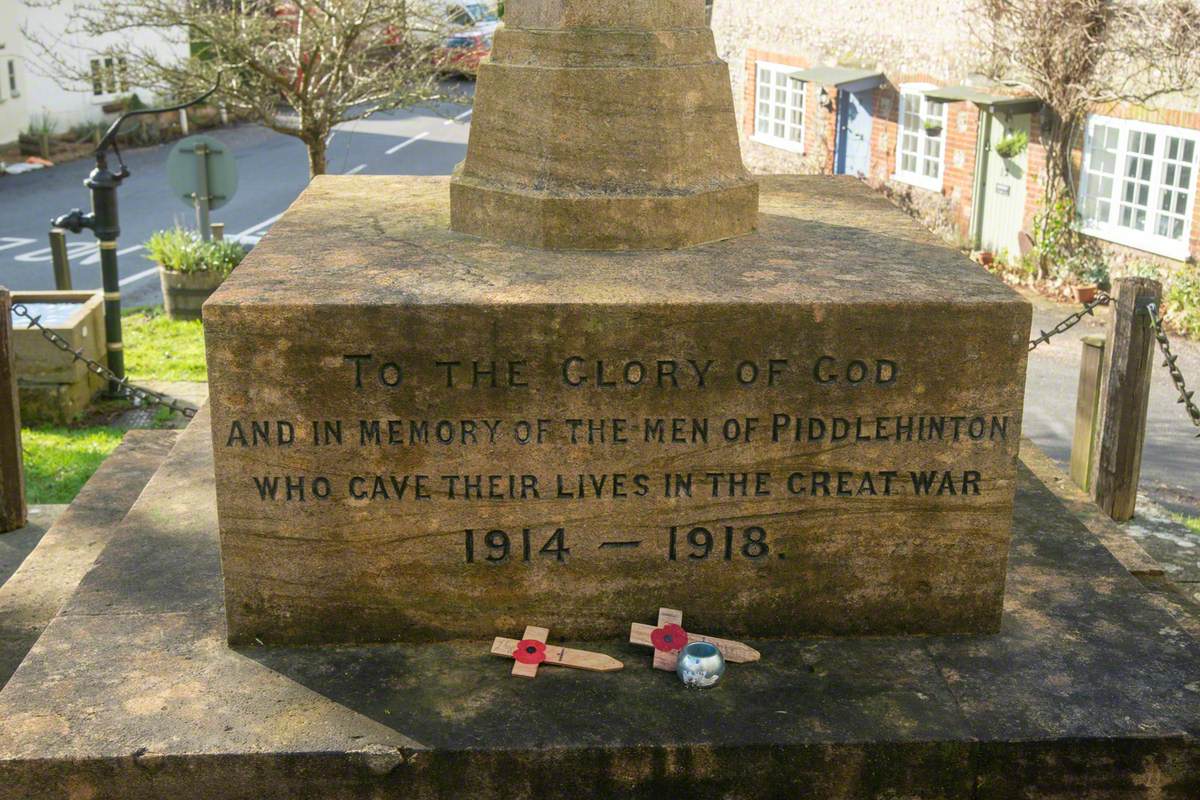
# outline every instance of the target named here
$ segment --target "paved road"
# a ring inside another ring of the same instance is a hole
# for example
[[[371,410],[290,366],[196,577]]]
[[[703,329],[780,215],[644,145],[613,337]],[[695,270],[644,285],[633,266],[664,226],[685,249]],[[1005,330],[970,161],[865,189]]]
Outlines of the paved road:
[[[1160,358],[1155,358],[1140,489],[1141,493],[1175,512],[1200,516],[1200,442],[1187,416],[1177,402],[1178,396]],[[1064,467],[1069,463],[1081,353],[1080,336],[1105,332],[1104,320],[1089,320],[1042,346],[1031,355],[1027,379],[1024,432]],[[1179,355],[1179,365],[1194,388],[1200,388],[1200,345],[1175,338],[1172,345]],[[1035,304],[1034,326],[1038,330],[1049,329],[1074,309],[1028,294]]]
[[[464,157],[470,118],[469,107],[448,105],[440,108],[391,113],[339,126],[330,143],[327,168],[330,173],[445,175]],[[87,158],[47,170],[0,178],[0,284],[15,290],[53,289],[53,276],[46,236],[49,218],[75,207],[89,208],[89,196],[82,183],[93,165]],[[244,125],[211,133],[233,149],[239,170],[239,192],[229,204],[211,215],[214,222],[225,222],[227,234],[253,244],[308,183],[305,149],[299,141],[256,126]],[[141,245],[153,231],[179,223],[194,227],[194,212],[170,195],[165,178],[165,163],[173,143],[124,153],[132,174],[119,191],[122,230],[120,270],[126,307],[162,303],[155,266],[144,257]],[[95,240],[87,233],[68,236],[75,288],[99,288],[101,280]],[[470,93],[473,85],[463,82],[454,88]]]

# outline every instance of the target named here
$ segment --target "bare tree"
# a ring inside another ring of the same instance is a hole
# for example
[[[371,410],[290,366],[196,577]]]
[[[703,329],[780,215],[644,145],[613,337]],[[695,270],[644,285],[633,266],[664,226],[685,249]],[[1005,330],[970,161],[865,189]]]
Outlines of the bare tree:
[[[1068,220],[1068,231],[1076,215],[1076,191],[1072,155],[1090,112],[1117,104],[1147,105],[1170,94],[1194,91],[1200,74],[1200,12],[1196,0],[977,0],[976,35],[989,62],[984,67],[991,78],[1043,100],[1045,110],[1042,140],[1046,150],[1045,210],[1056,209]]]
[[[326,142],[335,125],[383,110],[413,105],[440,98],[436,55],[446,21],[436,4],[414,0],[98,0],[87,3],[72,3],[69,15],[64,8],[62,31],[27,31],[43,63],[50,65],[61,83],[90,85],[94,77],[74,58],[65,58],[62,42],[122,42],[96,53],[99,57],[125,56],[128,83],[156,89],[177,97],[200,93],[222,76],[218,100],[232,111],[239,112],[276,131],[301,139],[307,147],[311,175],[323,174],[326,169]],[[129,32],[152,30],[183,48],[136,46]],[[58,6],[63,0],[25,0],[29,5]],[[192,54],[184,59],[169,54],[181,49]]]

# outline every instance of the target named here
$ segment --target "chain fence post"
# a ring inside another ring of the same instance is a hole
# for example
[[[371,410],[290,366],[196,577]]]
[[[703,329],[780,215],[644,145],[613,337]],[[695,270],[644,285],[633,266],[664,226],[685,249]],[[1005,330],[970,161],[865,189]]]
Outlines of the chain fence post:
[[[1112,296],[1112,313],[1105,344],[1100,395],[1100,421],[1094,441],[1095,457],[1091,468],[1090,493],[1102,510],[1118,523],[1132,519],[1135,510],[1146,424],[1155,344],[1154,329],[1149,322],[1148,305],[1161,303],[1162,288],[1160,282],[1147,278],[1124,278],[1116,280]]]
[[[7,289],[0,285],[0,533],[5,533],[25,527],[27,520],[27,511],[22,460],[19,401],[13,344],[11,310],[11,295]]]
[[[49,233],[49,241],[53,265],[53,269],[56,291],[70,291],[73,287],[66,238],[66,230],[59,228],[52,228]]]
[[[1084,492],[1089,489],[1095,450],[1095,440],[1100,418],[1099,413],[1103,361],[1105,350],[1105,335],[1091,334],[1081,337],[1082,353],[1078,388],[1075,420],[1070,459],[1070,477]]]

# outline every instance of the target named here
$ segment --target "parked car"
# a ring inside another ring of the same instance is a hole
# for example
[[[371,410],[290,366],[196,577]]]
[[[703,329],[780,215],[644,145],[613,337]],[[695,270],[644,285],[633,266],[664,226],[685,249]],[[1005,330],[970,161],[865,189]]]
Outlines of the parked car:
[[[491,54],[492,38],[500,23],[499,17],[493,9],[482,3],[457,3],[447,6],[447,16],[451,29],[436,54],[437,63],[445,73],[473,76],[477,73],[481,62]]]
[[[436,53],[437,62],[443,72],[471,77],[476,75],[482,61],[490,55],[492,46],[492,36],[474,30],[450,34]]]

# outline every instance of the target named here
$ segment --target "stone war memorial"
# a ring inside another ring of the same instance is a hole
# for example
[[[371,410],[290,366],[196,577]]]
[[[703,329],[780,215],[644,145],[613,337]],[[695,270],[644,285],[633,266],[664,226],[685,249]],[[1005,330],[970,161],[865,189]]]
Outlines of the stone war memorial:
[[[748,175],[740,156],[727,66],[718,57],[702,0],[511,0],[490,61],[480,69],[468,155],[451,178],[319,176],[204,307],[212,402],[176,443],[85,578],[0,693],[0,798],[734,798],[1182,800],[1200,797],[1200,653],[1195,624],[1139,569],[1137,550],[1110,549],[1076,514],[1082,507],[1057,468],[1020,437],[1031,309],[1018,295],[854,179]],[[662,636],[684,629],[726,648],[730,667],[713,689],[691,690],[664,670]]]

